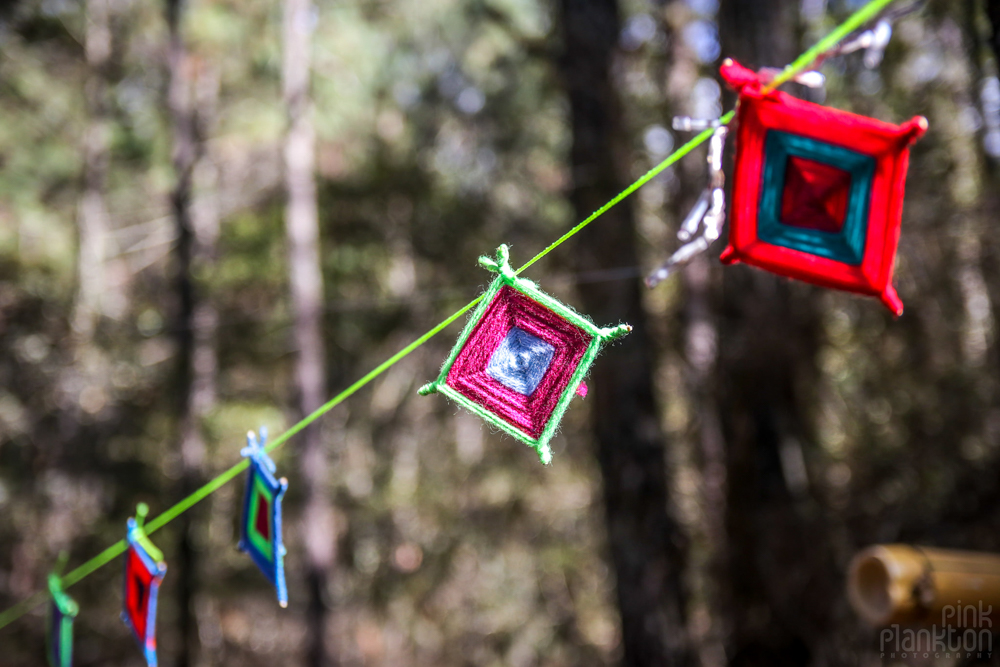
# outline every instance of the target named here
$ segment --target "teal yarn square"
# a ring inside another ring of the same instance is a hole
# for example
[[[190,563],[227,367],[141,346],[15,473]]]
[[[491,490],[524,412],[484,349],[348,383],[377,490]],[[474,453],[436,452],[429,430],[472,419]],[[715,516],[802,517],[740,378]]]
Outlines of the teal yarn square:
[[[868,214],[876,159],[852,150],[790,133],[771,129],[767,134],[757,222],[757,235],[762,241],[855,266],[860,265],[863,261],[868,225]],[[786,173],[790,155],[832,166],[850,174],[851,180],[846,212],[842,228],[838,233],[794,226],[781,222],[782,199],[786,183]]]

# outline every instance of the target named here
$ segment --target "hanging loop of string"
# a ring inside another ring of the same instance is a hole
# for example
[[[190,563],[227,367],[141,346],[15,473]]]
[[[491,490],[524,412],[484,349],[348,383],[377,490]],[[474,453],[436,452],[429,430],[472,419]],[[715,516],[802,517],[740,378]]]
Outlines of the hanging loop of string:
[[[479,296],[369,372],[312,413],[292,426],[264,447],[265,452],[273,451],[382,374],[475,307],[483,299]],[[521,273],[581,231],[609,210],[703,143],[716,136],[716,131],[732,121],[735,112],[729,111],[643,175],[615,197],[533,257],[515,273]],[[776,76],[768,87],[776,87],[810,68],[820,55],[828,51],[861,26],[872,20],[894,0],[871,0]],[[236,477],[248,467],[248,461],[244,458],[146,524],[143,532],[148,536],[168,524],[180,515]],[[65,575],[61,582],[66,587],[71,586],[109,563],[128,549],[127,540],[120,540]],[[45,601],[49,596],[48,592],[40,591],[0,613],[0,629],[6,627]]]
[[[712,132],[708,153],[709,185],[701,194],[695,205],[681,224],[677,234],[678,239],[685,243],[658,268],[646,278],[646,285],[651,288],[667,278],[672,272],[688,263],[695,257],[705,251],[720,237],[725,218],[725,194],[724,190],[725,178],[722,166],[722,160],[728,128],[715,121],[699,121],[684,117],[674,118],[673,128],[700,128],[704,126]]]

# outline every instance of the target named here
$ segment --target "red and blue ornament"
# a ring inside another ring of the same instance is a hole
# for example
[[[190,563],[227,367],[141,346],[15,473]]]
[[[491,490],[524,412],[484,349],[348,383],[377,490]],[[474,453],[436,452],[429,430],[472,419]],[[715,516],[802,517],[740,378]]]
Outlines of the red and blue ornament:
[[[167,569],[162,552],[151,543],[143,529],[144,520],[149,511],[147,505],[140,503],[136,512],[136,517],[128,519],[126,540],[128,545],[125,555],[124,598],[123,621],[131,630],[140,648],[149,667],[157,667],[156,641],[156,616],[158,592]]]

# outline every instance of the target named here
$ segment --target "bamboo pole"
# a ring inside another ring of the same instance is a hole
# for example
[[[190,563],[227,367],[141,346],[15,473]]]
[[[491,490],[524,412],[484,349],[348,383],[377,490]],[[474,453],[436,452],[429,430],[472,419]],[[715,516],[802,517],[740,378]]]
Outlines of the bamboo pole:
[[[850,564],[847,585],[848,597],[854,610],[865,620],[874,626],[887,626],[894,623],[915,624],[933,623],[953,627],[984,627],[984,619],[989,619],[987,627],[992,627],[993,620],[1000,620],[1000,554],[948,550],[899,544],[871,546],[856,555]]]

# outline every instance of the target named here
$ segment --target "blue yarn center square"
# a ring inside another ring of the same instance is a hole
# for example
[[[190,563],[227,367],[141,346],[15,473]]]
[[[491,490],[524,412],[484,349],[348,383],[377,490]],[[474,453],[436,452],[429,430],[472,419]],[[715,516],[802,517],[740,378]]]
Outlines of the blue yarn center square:
[[[554,354],[554,347],[543,340],[517,327],[513,327],[492,355],[486,369],[487,374],[514,391],[529,397],[535,390],[548,369]]]

